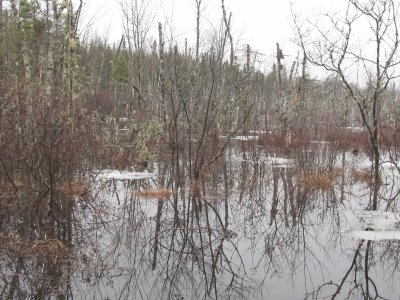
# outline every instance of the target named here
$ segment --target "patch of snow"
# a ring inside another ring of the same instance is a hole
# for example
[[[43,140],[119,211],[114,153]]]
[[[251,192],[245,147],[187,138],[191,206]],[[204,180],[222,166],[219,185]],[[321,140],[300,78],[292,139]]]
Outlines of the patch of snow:
[[[384,240],[400,240],[400,231],[396,230],[391,230],[393,231],[351,231],[350,234],[356,238],[367,240],[375,241]]]

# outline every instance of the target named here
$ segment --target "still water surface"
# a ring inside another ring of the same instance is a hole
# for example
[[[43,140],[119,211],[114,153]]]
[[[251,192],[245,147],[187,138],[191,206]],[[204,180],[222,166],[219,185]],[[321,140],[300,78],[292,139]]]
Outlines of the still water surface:
[[[37,245],[35,253],[25,257],[8,257],[1,264],[1,282],[2,296],[12,295],[16,299],[46,298],[59,299],[369,299],[399,299],[400,291],[399,260],[400,246],[398,194],[400,173],[390,163],[382,164],[383,184],[379,191],[379,210],[370,212],[371,186],[355,176],[357,170],[368,168],[369,163],[366,157],[343,153],[327,164],[323,155],[307,174],[319,174],[320,181],[310,175],[306,178],[299,173],[306,167],[305,159],[277,157],[260,149],[246,153],[231,147],[223,159],[198,182],[191,182],[175,175],[178,167],[184,169],[184,162],[179,166],[163,162],[154,165],[151,173],[104,170],[93,175],[90,199],[75,199],[76,207],[73,213],[73,233],[71,237],[71,251],[55,257],[40,252],[63,248],[55,243],[42,249]],[[143,191],[159,191],[154,194]]]

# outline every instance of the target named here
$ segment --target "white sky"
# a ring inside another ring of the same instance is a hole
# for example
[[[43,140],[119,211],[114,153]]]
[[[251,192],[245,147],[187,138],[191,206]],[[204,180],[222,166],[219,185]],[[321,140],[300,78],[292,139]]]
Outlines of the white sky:
[[[322,12],[329,12],[345,9],[347,0],[226,0],[225,5],[228,12],[232,12],[232,26],[234,38],[239,45],[249,44],[252,48],[264,54],[264,62],[272,61],[272,57],[276,47],[276,42],[279,42],[285,55],[295,58],[298,51],[291,42],[294,36],[289,3],[293,3],[296,12],[302,15],[302,17],[314,16]],[[166,25],[166,20],[172,20],[173,36],[180,43],[187,37],[189,44],[194,44],[195,34],[195,0],[151,0],[156,14],[154,21],[154,34],[159,21]],[[117,0],[85,0],[85,5],[82,17],[85,24],[91,20],[91,30],[101,37],[108,37],[109,42],[118,42],[122,34],[122,21],[121,10]],[[222,16],[220,0],[203,0],[204,9],[201,20],[203,38],[214,28],[218,27]]]

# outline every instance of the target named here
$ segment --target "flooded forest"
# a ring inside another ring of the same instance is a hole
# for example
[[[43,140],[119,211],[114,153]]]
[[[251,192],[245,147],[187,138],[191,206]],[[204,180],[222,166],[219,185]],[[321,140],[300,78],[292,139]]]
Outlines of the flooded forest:
[[[272,53],[261,53],[250,44],[240,42],[235,25],[235,12],[229,7],[230,1],[218,0],[219,20],[210,32],[202,27],[208,22],[204,10],[209,0],[192,0],[193,36],[175,37],[169,22],[155,14],[149,0],[119,0],[123,20],[114,20],[124,28],[117,44],[92,34],[82,24],[83,0],[0,0],[0,299],[286,299],[400,299],[400,97],[399,0],[348,0],[337,12],[308,17],[292,12],[293,41],[297,46],[297,56],[288,55],[282,42],[275,41]],[[268,32],[279,28],[265,28],[265,36]],[[267,65],[265,57],[273,57]]]

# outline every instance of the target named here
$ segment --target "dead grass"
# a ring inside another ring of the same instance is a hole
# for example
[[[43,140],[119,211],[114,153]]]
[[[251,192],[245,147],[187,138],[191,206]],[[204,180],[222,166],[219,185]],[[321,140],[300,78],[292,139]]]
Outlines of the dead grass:
[[[22,240],[17,236],[12,236],[0,235],[0,257],[3,257],[11,254],[12,253],[21,257],[28,259],[36,257],[42,259],[68,259],[73,253],[73,249],[67,246],[61,241],[58,239],[47,239],[39,240],[34,242],[30,241]]]
[[[323,173],[304,173],[298,174],[298,179],[299,185],[303,188],[322,190],[326,191],[332,188],[337,178],[340,174],[340,169],[333,169],[332,171]]]
[[[373,178],[371,172],[368,170],[362,169],[358,170],[354,168],[351,171],[351,175],[352,183],[365,183],[370,186],[374,185],[373,184]]]
[[[172,192],[166,189],[162,188],[158,188],[158,189],[149,190],[145,190],[133,193],[137,196],[149,198],[164,198],[169,197],[172,193]]]

